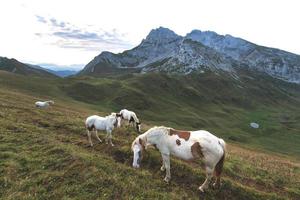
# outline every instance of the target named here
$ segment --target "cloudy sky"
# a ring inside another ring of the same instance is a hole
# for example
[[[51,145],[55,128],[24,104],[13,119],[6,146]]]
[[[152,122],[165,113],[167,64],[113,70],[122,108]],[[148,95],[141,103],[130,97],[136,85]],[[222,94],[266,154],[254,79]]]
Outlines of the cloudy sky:
[[[64,0],[9,0],[0,2],[0,56],[15,58],[23,62],[48,66],[55,65],[68,66],[72,68],[81,68],[102,51],[111,51],[117,53],[138,45],[151,29],[161,26],[169,28],[178,34],[184,35],[194,29],[211,30],[221,34],[229,34],[246,39],[258,44],[278,48],[300,54],[300,28],[299,24],[300,14],[299,10],[300,4],[298,0],[197,0],[153,0],[149,1],[143,0],[78,0],[74,1]]]

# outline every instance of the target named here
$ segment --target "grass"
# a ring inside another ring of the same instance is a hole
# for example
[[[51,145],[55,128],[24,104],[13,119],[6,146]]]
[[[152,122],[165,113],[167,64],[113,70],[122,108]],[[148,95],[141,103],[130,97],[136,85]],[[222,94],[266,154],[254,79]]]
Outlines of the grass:
[[[204,90],[211,91],[211,87],[225,93],[214,84],[201,88],[202,81],[198,88],[192,84],[184,85],[185,80],[175,77],[174,82],[164,75],[156,77],[151,75],[144,77],[127,75],[117,78],[97,78],[83,77],[67,79],[45,79],[36,84],[40,79],[25,79],[21,76],[15,76],[5,73],[0,74],[0,199],[197,199],[201,198],[210,199],[300,199],[300,180],[299,145],[299,129],[297,109],[297,96],[288,98],[276,92],[278,102],[273,103],[267,98],[256,97],[254,102],[243,104],[233,102],[227,97],[221,98],[223,94],[213,93],[205,95]],[[84,119],[91,114],[104,115],[123,106],[122,101],[136,109],[144,122],[144,130],[153,125],[163,124],[185,129],[193,129],[193,127],[203,127],[225,138],[228,143],[228,151],[224,169],[224,176],[220,190],[211,189],[203,195],[196,190],[204,180],[204,173],[196,163],[191,165],[176,159],[172,159],[171,166],[172,180],[169,185],[163,182],[164,173],[159,171],[161,161],[159,153],[151,149],[144,156],[141,170],[135,170],[131,167],[132,155],[129,145],[137,135],[132,128],[116,129],[113,134],[116,146],[112,148],[104,144],[97,143],[93,148],[89,147],[84,128]],[[55,100],[55,105],[49,109],[41,110],[34,107],[33,102],[41,98]],[[260,123],[261,129],[250,129],[247,124],[254,119]],[[135,108],[140,101],[150,102],[151,108]],[[156,98],[147,96],[149,93],[162,94]],[[123,101],[120,97],[127,94],[121,91],[131,92]],[[239,97],[232,91],[232,97],[243,99],[243,96]],[[78,83],[83,84],[82,90],[77,89]],[[91,93],[86,96],[87,92],[96,90],[100,93]],[[279,133],[286,129],[285,136]],[[209,78],[203,82],[208,84]],[[264,106],[256,106],[259,102]],[[177,107],[176,113],[172,110]],[[199,109],[195,112],[196,105]]]
[[[97,110],[103,111],[118,110],[125,108],[135,110],[139,116],[142,116],[142,120],[158,125],[165,125],[183,129],[208,129],[224,139],[239,143],[256,148],[262,149],[295,156],[299,158],[300,150],[298,143],[300,140],[299,129],[300,131],[300,98],[299,94],[300,88],[282,82],[274,83],[274,80],[270,80],[266,77],[262,76],[258,80],[252,80],[247,73],[238,80],[234,82],[231,78],[224,75],[217,75],[208,73],[195,76],[169,76],[162,74],[130,75],[125,75],[117,77],[94,78],[92,77],[77,77],[62,83],[62,90],[72,99],[94,105]],[[249,125],[252,121],[260,124],[260,129],[251,129]]]

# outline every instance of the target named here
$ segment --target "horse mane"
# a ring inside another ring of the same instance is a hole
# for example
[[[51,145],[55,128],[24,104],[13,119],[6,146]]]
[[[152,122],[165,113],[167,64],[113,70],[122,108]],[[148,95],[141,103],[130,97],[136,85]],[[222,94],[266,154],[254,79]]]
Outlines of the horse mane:
[[[143,135],[147,136],[145,135],[151,135],[152,132],[156,130],[161,129],[163,134],[168,135],[169,135],[170,129],[169,127],[161,126],[155,126],[146,131]]]
[[[140,122],[135,113],[133,112],[131,113],[133,113],[132,117],[134,118],[135,122],[140,123]]]
[[[107,118],[112,117],[116,117],[116,113],[112,112],[110,115],[104,116]]]

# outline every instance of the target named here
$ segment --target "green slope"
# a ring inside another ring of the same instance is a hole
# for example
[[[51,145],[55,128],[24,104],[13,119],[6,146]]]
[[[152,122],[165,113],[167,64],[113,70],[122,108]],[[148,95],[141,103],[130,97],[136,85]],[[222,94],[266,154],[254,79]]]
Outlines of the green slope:
[[[157,125],[164,125],[188,129],[207,129],[228,140],[286,154],[300,155],[300,149],[298,143],[300,140],[300,136],[299,132],[300,128],[300,86],[286,83],[257,74],[258,78],[256,79],[251,78],[251,73],[244,71],[240,79],[236,80],[223,74],[217,75],[210,73],[184,77],[180,76],[169,76],[161,74],[129,75],[116,77],[104,78],[81,77],[67,80],[61,88],[66,94],[76,100],[95,105],[97,109],[104,111],[115,110],[126,108],[134,110],[142,119]],[[261,128],[252,130],[249,126],[250,122],[256,122],[260,124]]]
[[[252,78],[253,74],[247,71],[243,71],[237,80],[224,74],[217,75],[213,73],[200,74],[187,76],[170,76],[162,74],[127,75],[102,78],[86,77],[76,77],[64,79],[41,79],[37,77],[28,79],[8,73],[0,73],[0,84],[5,88],[17,89],[35,95],[41,99],[46,95],[51,95],[55,98],[78,102],[93,109],[106,112],[117,111],[125,108],[134,110],[141,119],[156,125],[163,125],[192,130],[199,129],[206,129],[227,140],[253,147],[299,157],[300,153],[299,143],[300,139],[300,89],[299,85],[291,84],[270,78],[261,74],[255,74],[256,79]],[[250,121],[260,123],[260,129],[252,129],[249,125]]]
[[[299,87],[263,77],[259,81],[248,78],[248,72],[236,83],[230,77],[208,74],[197,77],[182,77],[153,74],[101,78],[81,77],[62,79],[50,79],[28,78],[0,71],[0,199],[6,199],[134,199],[199,199],[200,193],[196,190],[204,179],[204,173],[197,164],[190,165],[174,158],[171,164],[173,180],[169,186],[163,182],[164,173],[160,172],[160,156],[155,150],[151,150],[144,156],[142,170],[131,169],[132,156],[129,147],[136,134],[133,129],[122,128],[113,132],[116,148],[111,148],[103,144],[96,144],[93,149],[88,146],[83,123],[86,117],[92,114],[104,114],[125,107],[135,110],[145,123],[144,130],[150,126],[163,124],[183,129],[206,129],[224,138],[228,143],[228,154],[225,166],[223,184],[220,190],[209,190],[203,197],[207,199],[300,199],[299,182],[300,175],[299,150]],[[54,99],[56,103],[52,108],[45,110],[36,109],[33,102],[39,99]],[[256,119],[263,128],[254,131],[248,127],[249,122]]]

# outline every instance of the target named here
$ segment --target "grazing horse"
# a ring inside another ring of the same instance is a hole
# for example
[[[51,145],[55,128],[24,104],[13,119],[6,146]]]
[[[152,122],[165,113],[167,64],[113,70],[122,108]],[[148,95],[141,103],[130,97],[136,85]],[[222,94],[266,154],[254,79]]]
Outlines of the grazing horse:
[[[95,130],[95,134],[97,138],[101,143],[102,141],[98,135],[98,130],[104,130],[107,132],[106,139],[106,143],[107,145],[109,141],[112,147],[113,146],[115,145],[112,142],[112,131],[117,125],[120,120],[120,116],[119,115],[115,113],[111,113],[111,115],[105,117],[101,117],[96,115],[91,116],[86,119],[85,125],[87,129],[88,140],[89,140],[91,146],[93,146],[93,144],[91,138],[91,132],[89,132]]]
[[[38,108],[46,108],[50,106],[48,105],[53,105],[54,103],[55,102],[51,100],[49,101],[43,101],[45,102],[39,101],[35,102],[35,106]]]
[[[162,127],[154,127],[150,129],[143,134],[139,135],[132,143],[132,150],[134,154],[133,159],[133,167],[139,169],[142,153],[149,145],[152,145],[158,149],[162,156],[163,163],[161,169],[162,171],[166,170],[166,176],[164,179],[167,183],[171,179],[170,166],[170,154],[178,158],[188,161],[198,161],[202,160],[204,164],[204,168],[206,171],[206,179],[203,184],[198,189],[203,192],[208,186],[210,180],[214,174],[216,177],[216,182],[214,183],[214,187],[220,187],[220,177],[222,170],[225,157],[225,144],[224,140],[219,138],[204,130],[192,131],[180,131],[161,126]]]
[[[130,111],[126,109],[122,109],[119,113],[120,116],[121,114],[121,118],[127,120],[128,120],[128,124],[130,125],[131,123],[133,126],[135,122],[136,131],[137,130],[140,134],[141,130],[141,124],[135,113],[132,111]],[[119,122],[118,127],[122,126],[121,125],[121,120],[120,123]]]

